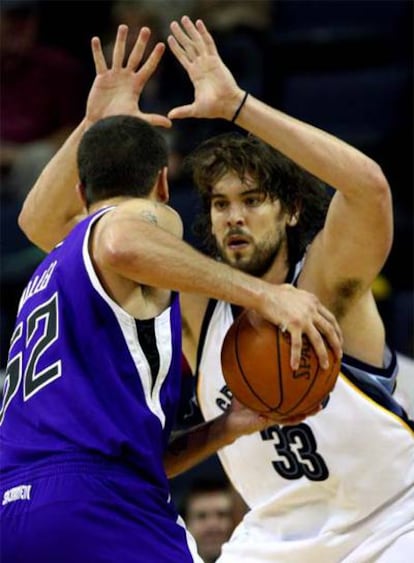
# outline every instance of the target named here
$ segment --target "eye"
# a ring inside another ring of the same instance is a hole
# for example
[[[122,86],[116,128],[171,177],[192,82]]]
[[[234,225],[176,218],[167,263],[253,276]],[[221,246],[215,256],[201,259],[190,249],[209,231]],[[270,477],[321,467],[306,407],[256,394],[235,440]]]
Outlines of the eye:
[[[212,202],[212,206],[215,210],[220,211],[225,210],[228,206],[228,202],[225,200],[221,200],[217,199]]]
[[[265,198],[264,194],[254,194],[256,195],[251,195],[246,197],[244,200],[245,205],[248,207],[256,207],[262,204]]]

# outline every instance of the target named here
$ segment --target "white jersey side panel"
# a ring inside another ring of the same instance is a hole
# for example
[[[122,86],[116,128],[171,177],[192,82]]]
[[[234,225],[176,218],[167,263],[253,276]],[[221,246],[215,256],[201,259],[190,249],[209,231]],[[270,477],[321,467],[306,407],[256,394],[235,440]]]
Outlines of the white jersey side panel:
[[[320,563],[342,561],[352,562],[375,561],[379,555],[405,532],[414,531],[414,435],[409,426],[398,416],[378,404],[341,374],[324,410],[297,426],[274,426],[263,432],[243,437],[219,452],[220,459],[230,479],[251,509],[223,551],[223,562],[240,561],[316,562]],[[198,369],[198,399],[204,418],[209,420],[219,415],[228,407],[231,394],[226,385],[221,371],[220,352],[224,337],[233,320],[231,305],[218,301],[211,317],[205,337]]]

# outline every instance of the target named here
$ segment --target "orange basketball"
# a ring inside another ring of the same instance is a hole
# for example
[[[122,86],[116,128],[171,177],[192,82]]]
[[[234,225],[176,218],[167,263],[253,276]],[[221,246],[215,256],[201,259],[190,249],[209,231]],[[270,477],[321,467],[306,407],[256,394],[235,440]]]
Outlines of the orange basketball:
[[[236,398],[248,408],[261,413],[293,417],[307,414],[316,408],[324,400],[335,385],[340,367],[340,361],[336,359],[331,349],[328,347],[330,366],[324,371],[320,366],[315,351],[306,337],[303,338],[301,359],[299,368],[293,372],[290,366],[290,335],[252,311],[245,310],[234,322],[226,334],[221,353],[222,370],[227,384]]]

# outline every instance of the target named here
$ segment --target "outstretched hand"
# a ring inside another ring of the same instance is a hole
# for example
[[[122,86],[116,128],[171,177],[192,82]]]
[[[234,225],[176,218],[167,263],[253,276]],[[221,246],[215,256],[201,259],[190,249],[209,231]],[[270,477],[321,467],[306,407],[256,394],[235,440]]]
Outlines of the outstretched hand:
[[[112,66],[108,67],[102,49],[99,37],[94,37],[91,42],[92,51],[96,72],[96,76],[88,97],[86,115],[87,121],[91,124],[104,117],[123,114],[136,116],[156,126],[171,127],[171,120],[164,115],[145,113],[139,109],[139,98],[145,86],[157,68],[166,47],[163,43],[157,43],[143,65],[137,70],[142,61],[151,33],[149,28],[145,27],[141,28],[138,37],[125,65],[124,64],[125,52],[128,29],[127,25],[119,25],[112,57]]]
[[[233,76],[220,57],[213,39],[202,21],[198,20],[194,23],[185,15],[179,23],[175,21],[171,23],[170,27],[172,34],[168,38],[168,45],[177,59],[186,71],[194,87],[194,101],[190,104],[174,108],[167,114],[170,119],[178,119],[194,117],[201,118],[222,118],[231,120],[244,95],[243,90],[239,88]]]

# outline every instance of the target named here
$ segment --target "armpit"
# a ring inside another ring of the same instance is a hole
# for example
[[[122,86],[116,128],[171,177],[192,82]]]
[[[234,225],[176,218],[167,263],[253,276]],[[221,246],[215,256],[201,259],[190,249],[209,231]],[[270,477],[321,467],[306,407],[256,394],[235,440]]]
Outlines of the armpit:
[[[338,283],[333,293],[333,297],[331,310],[335,315],[338,320],[344,317],[350,306],[357,296],[359,296],[363,288],[362,280],[356,279],[349,279]]]

